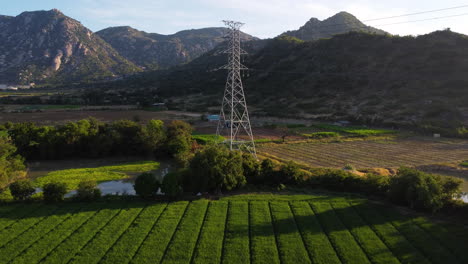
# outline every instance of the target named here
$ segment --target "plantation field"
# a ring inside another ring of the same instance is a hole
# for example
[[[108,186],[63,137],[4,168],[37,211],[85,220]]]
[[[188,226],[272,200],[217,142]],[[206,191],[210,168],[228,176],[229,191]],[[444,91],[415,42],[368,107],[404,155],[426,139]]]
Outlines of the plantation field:
[[[54,205],[34,204],[13,204],[0,206],[0,263],[227,263],[394,263],[468,263],[468,253],[465,246],[468,241],[468,230],[454,225],[436,224],[425,218],[401,214],[395,209],[363,200],[334,197],[305,195],[299,196],[274,196],[252,195],[227,198],[216,201],[201,200],[164,203],[133,201],[82,203],[66,203]]]
[[[281,160],[291,160],[314,167],[324,167],[341,168],[347,164],[351,164],[357,168],[371,168],[382,167],[387,168],[405,166],[415,166],[442,163],[460,162],[464,160],[468,157],[468,141],[464,140],[439,141],[435,140],[410,139],[400,139],[396,140],[374,141],[369,140],[365,141],[338,142],[336,143],[308,143],[286,144],[265,144],[257,146],[257,152],[261,155],[268,157],[277,158]]]

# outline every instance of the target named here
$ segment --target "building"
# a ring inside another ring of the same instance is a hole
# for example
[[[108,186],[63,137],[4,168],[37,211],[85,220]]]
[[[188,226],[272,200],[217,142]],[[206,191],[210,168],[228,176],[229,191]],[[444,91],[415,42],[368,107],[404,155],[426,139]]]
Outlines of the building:
[[[208,121],[211,122],[216,122],[220,120],[220,116],[218,115],[208,115],[207,118]]]

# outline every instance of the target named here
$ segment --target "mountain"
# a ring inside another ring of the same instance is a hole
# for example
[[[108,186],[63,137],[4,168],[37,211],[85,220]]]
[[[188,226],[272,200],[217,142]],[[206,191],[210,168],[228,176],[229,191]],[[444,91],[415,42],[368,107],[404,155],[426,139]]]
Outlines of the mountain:
[[[0,16],[0,83],[28,83],[35,82],[44,83],[84,82],[115,78],[140,71],[138,67],[124,58],[107,43],[76,20],[66,16],[57,9],[47,11],[24,12],[16,17]]]
[[[334,35],[339,34],[346,33],[351,31],[355,31],[368,33],[381,34],[389,34],[382,30],[367,26],[350,13],[345,12],[341,12],[325,20],[321,21],[316,18],[312,18],[305,24],[297,30],[289,31],[282,34],[283,35],[291,36],[306,41],[315,40],[323,38],[328,38]]]
[[[171,35],[165,35],[153,33],[149,33],[126,26],[122,27],[111,27],[95,33],[105,40],[123,56],[127,59],[140,66],[150,69],[160,69],[186,63],[211,50],[223,41],[227,32],[227,28],[208,28],[187,30],[181,31]],[[244,41],[257,39],[243,32],[240,38]]]
[[[399,127],[417,127],[427,131],[440,131],[444,134],[466,133],[461,127],[468,127],[468,107],[466,103],[468,96],[468,79],[465,74],[468,70],[468,37],[446,30],[416,37],[403,37],[352,32],[317,41],[305,42],[292,37],[284,36],[265,42],[263,48],[245,58],[244,64],[250,68],[249,74],[245,74],[244,82],[247,99],[254,115],[260,115],[314,118],[329,120],[349,120],[368,124]],[[155,89],[160,98],[184,98],[180,107],[190,110],[210,111],[211,107],[219,106],[226,79],[226,71],[209,72],[209,70],[224,64],[226,59],[224,54],[217,55],[212,51],[187,64],[168,71],[163,71],[134,78],[128,83],[121,83],[123,87],[135,86]]]

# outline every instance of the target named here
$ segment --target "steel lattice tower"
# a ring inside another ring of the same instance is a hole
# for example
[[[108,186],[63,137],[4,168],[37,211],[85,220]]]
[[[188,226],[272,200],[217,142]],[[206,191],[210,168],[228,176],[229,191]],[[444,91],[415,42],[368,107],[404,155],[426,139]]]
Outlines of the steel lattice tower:
[[[240,22],[230,21],[223,21],[228,28],[228,48],[223,53],[228,53],[228,64],[219,69],[228,69],[228,75],[225,87],[224,95],[220,113],[220,117],[217,128],[217,135],[228,136],[227,142],[231,150],[244,150],[249,152],[256,158],[256,152],[244,91],[241,76],[241,70],[248,70],[241,62],[241,56],[247,54],[241,47],[240,42],[240,29],[244,24]]]

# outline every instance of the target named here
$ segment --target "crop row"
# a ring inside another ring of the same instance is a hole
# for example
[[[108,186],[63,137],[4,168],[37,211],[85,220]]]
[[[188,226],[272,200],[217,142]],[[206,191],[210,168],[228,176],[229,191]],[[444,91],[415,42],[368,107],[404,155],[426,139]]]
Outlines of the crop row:
[[[0,263],[256,263],[313,263],[317,264],[362,263],[467,263],[468,255],[464,242],[468,240],[468,232],[461,230],[454,235],[451,229],[420,217],[416,218],[404,215],[392,208],[356,200],[330,199],[326,201],[269,201],[265,200],[251,201],[210,201],[204,200],[146,204],[141,202],[105,203],[50,205],[36,205],[22,217],[15,205],[9,209],[0,208],[5,212],[10,211],[13,222],[0,232]],[[2,217],[0,223],[8,218]]]

